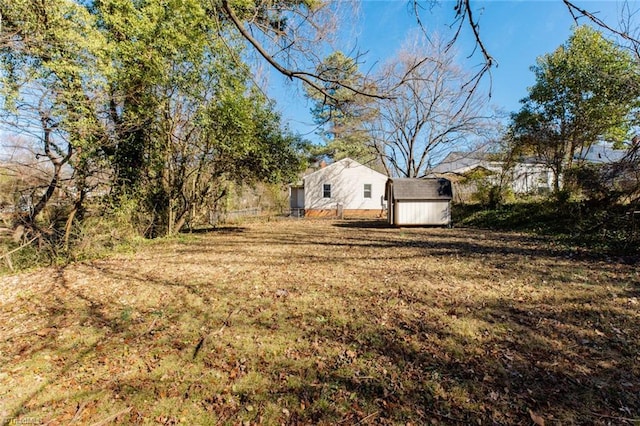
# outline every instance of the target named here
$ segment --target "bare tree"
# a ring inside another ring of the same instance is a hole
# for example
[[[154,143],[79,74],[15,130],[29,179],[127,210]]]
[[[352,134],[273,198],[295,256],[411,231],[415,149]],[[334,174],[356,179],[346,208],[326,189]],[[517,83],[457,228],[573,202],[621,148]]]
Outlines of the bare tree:
[[[0,129],[6,130],[15,136],[8,138],[13,147],[4,142],[2,148],[6,152],[12,149],[18,154],[5,160],[5,172],[14,181],[11,205],[13,228],[26,231],[27,235],[43,237],[50,232],[42,227],[44,221],[39,221],[37,217],[54,202],[58,202],[63,199],[71,199],[76,188],[72,188],[73,172],[72,159],[76,151],[68,133],[62,130],[60,113],[51,102],[51,92],[31,84],[28,91],[30,100],[16,102],[15,112],[3,111],[0,115]]]
[[[13,226],[14,222],[22,222],[16,218],[16,214],[20,213],[24,216],[28,216],[38,200],[43,194],[52,179],[51,164],[43,154],[42,149],[30,139],[20,136],[10,134],[4,137],[0,146],[0,151],[3,155],[0,161],[0,207],[8,226]],[[0,120],[0,128],[4,128],[2,118]]]
[[[384,71],[385,78],[392,87],[389,98],[379,103],[380,112],[378,121],[373,125],[374,146],[383,160],[390,175],[406,177],[423,177],[429,173],[435,159],[444,152],[483,135],[489,128],[487,118],[480,113],[487,98],[478,91],[469,91],[465,84],[471,78],[455,63],[455,53],[438,36],[432,36],[430,42],[419,36],[406,45],[394,60],[387,65]]]
[[[632,54],[636,60],[640,60],[640,43],[636,42],[640,39],[640,27],[637,23],[640,15],[640,9],[633,9],[626,1],[620,13],[619,20],[619,31],[626,35],[626,37],[622,37],[621,47],[628,49]]]

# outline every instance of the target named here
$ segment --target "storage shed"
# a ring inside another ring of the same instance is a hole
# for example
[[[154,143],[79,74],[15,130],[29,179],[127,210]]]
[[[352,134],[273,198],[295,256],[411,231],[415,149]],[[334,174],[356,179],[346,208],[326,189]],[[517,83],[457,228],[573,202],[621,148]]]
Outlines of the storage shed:
[[[451,224],[451,212],[452,188],[451,183],[448,179],[440,178],[411,179],[405,178],[392,178],[387,180],[385,193],[388,205],[387,215],[389,224],[394,226],[417,225],[438,225],[447,226]]]

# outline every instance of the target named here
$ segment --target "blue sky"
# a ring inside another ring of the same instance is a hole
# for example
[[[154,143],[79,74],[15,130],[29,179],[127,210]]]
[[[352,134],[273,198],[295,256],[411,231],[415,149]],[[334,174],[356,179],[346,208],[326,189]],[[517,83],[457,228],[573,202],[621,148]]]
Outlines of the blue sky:
[[[561,0],[474,0],[472,4],[480,25],[481,36],[489,52],[499,64],[491,71],[491,106],[510,113],[519,110],[519,100],[527,95],[527,88],[535,82],[530,68],[539,56],[551,52],[568,39],[574,22],[568,10]],[[400,48],[408,33],[417,28],[416,18],[409,12],[406,0],[364,0],[360,6],[360,22],[355,22],[352,28],[345,32],[346,38],[340,46],[347,53],[353,48],[367,52],[361,70],[367,70],[385,62]],[[282,112],[284,121],[293,130],[314,141],[320,141],[314,134],[313,120],[309,112],[310,106],[296,83],[288,83],[276,76],[272,76],[270,93],[275,96],[278,110]],[[441,1],[430,10],[421,11],[421,18],[429,31],[445,32],[453,19],[453,1]],[[620,15],[622,2],[613,0],[605,1],[592,1],[576,0],[576,4],[594,13],[600,18],[615,25]],[[474,51],[470,32],[466,28],[457,46],[461,59],[461,64],[471,69],[482,61],[479,55],[466,59]],[[632,0],[632,9],[640,8],[640,1]],[[487,77],[485,84],[487,89],[490,81]]]

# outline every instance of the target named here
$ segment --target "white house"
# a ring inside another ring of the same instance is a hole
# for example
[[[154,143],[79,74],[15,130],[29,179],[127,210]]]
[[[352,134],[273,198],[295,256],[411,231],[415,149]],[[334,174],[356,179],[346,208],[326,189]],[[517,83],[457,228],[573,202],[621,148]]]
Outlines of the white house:
[[[431,171],[434,176],[446,177],[452,180],[456,186],[456,195],[457,201],[462,201],[475,190],[472,184],[461,185],[458,181],[478,171],[488,182],[497,184],[504,167],[504,162],[492,160],[491,155],[481,152],[451,152],[446,158]],[[553,172],[550,168],[538,161],[530,159],[523,159],[517,163],[508,171],[509,175],[505,177],[513,192],[519,194],[544,192],[553,189]]]
[[[372,169],[350,158],[345,158],[322,168],[303,177],[302,184],[290,186],[290,205],[293,214],[310,217],[351,216],[381,217],[384,212],[384,193],[387,176]]]

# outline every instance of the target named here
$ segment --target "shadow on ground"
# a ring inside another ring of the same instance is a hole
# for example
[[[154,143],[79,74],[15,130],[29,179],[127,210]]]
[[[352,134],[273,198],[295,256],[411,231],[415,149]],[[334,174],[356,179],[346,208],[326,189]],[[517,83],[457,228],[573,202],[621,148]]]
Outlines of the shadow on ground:
[[[422,228],[397,230],[377,221],[309,222],[287,221],[200,234],[192,241],[155,245],[129,259],[111,259],[81,263],[24,277],[23,287],[50,279],[46,292],[27,293],[10,307],[2,306],[2,318],[13,319],[15,329],[0,341],[0,394],[6,407],[5,419],[38,418],[55,423],[95,423],[108,421],[131,424],[408,424],[532,424],[531,413],[557,424],[634,424],[640,416],[640,392],[638,299],[640,280],[635,267],[597,260],[549,244],[547,240],[515,234]],[[34,328],[18,332],[18,321],[36,321]]]

